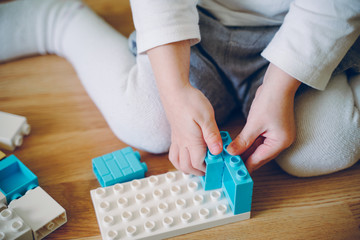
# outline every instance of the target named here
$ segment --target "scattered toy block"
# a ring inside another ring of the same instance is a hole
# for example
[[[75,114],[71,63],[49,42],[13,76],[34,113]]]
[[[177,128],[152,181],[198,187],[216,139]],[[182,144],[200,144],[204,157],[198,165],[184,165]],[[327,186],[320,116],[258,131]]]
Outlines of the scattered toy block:
[[[0,161],[0,191],[4,194],[6,198],[8,203],[9,203],[13,200],[18,198],[24,195],[27,191],[36,187],[39,185],[37,176],[30,171],[15,155],[10,155],[10,156]]]
[[[140,155],[138,152],[134,152],[131,147],[126,147],[126,148],[92,159],[93,170],[99,182],[102,187],[110,186],[115,184],[130,181],[136,179],[143,178],[147,169],[146,163],[140,162]]]
[[[12,201],[7,207],[16,213],[29,225],[32,230],[34,238],[36,240],[42,239],[48,235],[67,222],[67,219],[65,209],[61,206],[48,194],[40,187],[36,187],[36,188],[28,191],[25,195],[18,199]]]
[[[15,212],[10,209],[4,209],[0,211],[0,239],[9,240],[14,240],[12,239],[21,240],[33,240],[33,235],[31,229]]]
[[[184,174],[180,172],[168,172],[168,173],[132,181],[104,188],[99,188],[91,191],[91,195],[101,233],[103,239],[158,239],[167,238],[246,219],[250,218],[250,212],[234,215],[231,211],[227,200],[224,196],[222,190],[206,191],[202,188],[199,177]]]
[[[27,120],[25,117],[0,111],[0,148],[3,149],[12,151],[17,147],[21,146],[23,141],[23,136],[28,135],[30,135],[29,134],[31,130],[30,126],[27,122]]]

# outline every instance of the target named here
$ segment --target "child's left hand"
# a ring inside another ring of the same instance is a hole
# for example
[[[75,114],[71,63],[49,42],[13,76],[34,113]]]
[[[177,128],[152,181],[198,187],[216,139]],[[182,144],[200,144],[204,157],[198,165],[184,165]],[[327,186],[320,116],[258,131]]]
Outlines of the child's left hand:
[[[294,115],[294,98],[296,91],[300,84],[300,82],[278,68],[274,65],[270,64],[264,78],[264,83],[258,89],[254,100],[252,104],[246,124],[241,132],[227,148],[229,153],[235,155],[242,155],[246,165],[250,173],[257,169],[274,158],[293,143],[295,139],[296,131]]]

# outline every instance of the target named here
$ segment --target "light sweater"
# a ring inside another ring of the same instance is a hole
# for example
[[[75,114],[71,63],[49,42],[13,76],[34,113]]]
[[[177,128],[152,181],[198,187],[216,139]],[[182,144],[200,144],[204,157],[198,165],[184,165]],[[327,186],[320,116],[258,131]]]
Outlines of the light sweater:
[[[360,32],[360,0],[354,0],[228,0],[172,0],[131,0],[132,9],[135,27],[137,31],[137,45],[139,54],[144,53],[148,50],[157,46],[183,40],[190,40],[191,44],[197,44],[200,40],[200,34],[198,20],[197,4],[210,12],[223,24],[227,26],[271,26],[282,25],[272,40],[262,53],[263,57],[289,74],[304,83],[316,89],[324,90],[327,85],[333,71],[359,36]]]

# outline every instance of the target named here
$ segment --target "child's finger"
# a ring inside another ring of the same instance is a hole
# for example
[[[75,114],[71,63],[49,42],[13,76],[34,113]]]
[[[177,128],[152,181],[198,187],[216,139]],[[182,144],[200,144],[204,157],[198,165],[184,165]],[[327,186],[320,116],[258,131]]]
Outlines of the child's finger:
[[[257,132],[257,128],[254,128],[247,123],[244,127],[243,129],[237,137],[231,142],[227,148],[227,150],[230,154],[235,155],[239,155],[244,153],[247,149],[251,147],[251,146],[254,142],[254,141],[262,134]]]
[[[204,139],[205,142],[207,146],[212,154],[217,155],[221,153],[222,151],[222,139],[220,135],[220,132],[216,123],[215,120],[210,120],[203,125],[205,126],[200,126],[201,128]]]
[[[249,172],[250,173],[251,173],[259,168],[276,157],[283,149],[283,147],[275,141],[267,139],[265,139],[263,143],[259,146],[257,148],[254,152],[254,153],[250,155],[248,159],[246,160],[245,164]]]

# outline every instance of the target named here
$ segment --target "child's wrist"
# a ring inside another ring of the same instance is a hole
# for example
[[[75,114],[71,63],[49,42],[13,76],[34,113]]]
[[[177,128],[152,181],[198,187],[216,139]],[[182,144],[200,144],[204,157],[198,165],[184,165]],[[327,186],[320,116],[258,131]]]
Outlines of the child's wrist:
[[[289,96],[293,97],[301,84],[301,82],[295,78],[285,72],[276,66],[270,63],[269,67],[268,68],[264,77],[264,88],[268,89],[269,90],[274,91],[273,93],[277,95]]]

